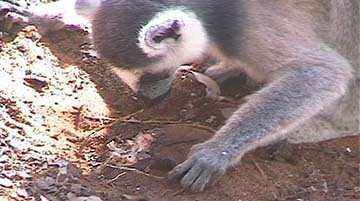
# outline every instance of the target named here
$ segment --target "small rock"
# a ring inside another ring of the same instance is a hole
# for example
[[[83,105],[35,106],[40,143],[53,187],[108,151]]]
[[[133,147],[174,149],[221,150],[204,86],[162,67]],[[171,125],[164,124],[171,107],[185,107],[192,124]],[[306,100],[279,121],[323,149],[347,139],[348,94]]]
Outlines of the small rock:
[[[0,186],[6,187],[9,188],[13,186],[14,184],[10,179],[4,178],[0,178]]]
[[[9,162],[10,158],[10,157],[6,155],[2,155],[1,157],[0,155],[0,163],[5,163]]]
[[[32,145],[28,142],[19,140],[20,139],[11,139],[8,143],[11,147],[15,149],[15,151],[23,153],[28,151],[30,146]]]
[[[142,133],[138,134],[135,138],[135,143],[137,144],[138,148],[138,152],[144,151],[148,151],[150,149],[151,145],[155,140],[153,136],[150,135],[152,134],[145,134]]]
[[[40,198],[41,201],[49,201],[47,198],[41,195]]]
[[[48,82],[44,80],[39,79],[41,78],[28,77],[26,78],[24,78],[24,80],[28,85],[28,86],[32,87],[35,91],[39,92],[43,92],[43,89],[48,87]]]
[[[2,171],[2,173],[1,174],[10,179],[15,177],[17,174],[18,173],[14,170],[10,170],[8,171]]]
[[[32,177],[32,176],[26,172],[24,171],[21,171],[17,172],[17,175],[22,178],[25,179],[33,178]]]
[[[26,190],[24,189],[18,189],[16,192],[19,197],[26,198],[28,197],[28,194]]]
[[[20,46],[17,46],[17,50],[18,50],[23,53],[30,51],[28,50],[30,49],[22,45],[18,45]]]
[[[150,200],[146,198],[146,197],[134,195],[123,194],[122,197],[125,199],[123,200],[132,201],[147,201]]]
[[[212,116],[214,115],[210,116],[210,118],[208,118],[205,122],[209,124],[211,124],[215,122],[216,120],[216,116]]]
[[[69,201],[102,201],[102,199],[96,196],[82,197],[78,197],[73,193],[68,193],[67,196]]]

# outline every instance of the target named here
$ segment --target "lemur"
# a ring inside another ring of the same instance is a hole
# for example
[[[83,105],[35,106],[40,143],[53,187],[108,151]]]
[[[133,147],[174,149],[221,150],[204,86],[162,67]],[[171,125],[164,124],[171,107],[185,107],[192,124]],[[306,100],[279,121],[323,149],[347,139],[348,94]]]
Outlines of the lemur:
[[[216,80],[222,77],[230,77],[239,72],[244,72],[253,79],[265,86],[249,97],[215,134],[210,140],[193,146],[186,160],[174,168],[169,174],[170,179],[180,180],[183,187],[195,192],[201,192],[218,177],[225,174],[228,168],[237,164],[246,153],[258,147],[286,139],[291,143],[314,142],[357,133],[359,129],[359,114],[360,18],[358,0],[304,0],[293,1],[281,0],[83,0],[59,1],[46,7],[20,11],[6,3],[0,1],[0,10],[7,11],[3,18],[14,20],[20,15],[23,22],[38,25],[43,32],[51,32],[65,25],[64,19],[77,13],[88,18],[91,22],[93,42],[98,52],[102,57],[115,66],[114,72],[126,82],[138,94],[151,99],[161,97],[169,91],[176,71],[181,65],[200,60],[207,54],[219,61],[205,72]]]

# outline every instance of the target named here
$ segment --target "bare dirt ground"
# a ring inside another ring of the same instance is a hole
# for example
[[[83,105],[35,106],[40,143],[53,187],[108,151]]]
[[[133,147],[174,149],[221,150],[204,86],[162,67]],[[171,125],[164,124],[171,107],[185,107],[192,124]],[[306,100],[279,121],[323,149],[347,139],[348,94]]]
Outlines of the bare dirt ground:
[[[314,144],[291,145],[291,156],[271,159],[268,148],[262,148],[246,155],[239,166],[231,171],[206,192],[195,194],[182,190],[178,184],[169,183],[165,178],[167,171],[183,160],[192,145],[203,141],[212,136],[215,130],[224,123],[229,111],[234,110],[235,104],[230,101],[216,101],[206,98],[206,87],[195,79],[193,74],[184,72],[179,75],[168,98],[161,102],[151,106],[134,95],[129,88],[110,72],[105,62],[97,58],[88,39],[87,32],[64,30],[42,38],[30,26],[13,40],[6,42],[0,40],[0,200],[21,200],[120,201],[132,200],[143,201],[285,201],[289,200],[304,201],[354,201],[360,199],[360,180],[359,165],[360,159],[359,136],[351,137]],[[238,100],[252,91],[241,78],[228,83],[223,89],[224,95],[233,99]]]

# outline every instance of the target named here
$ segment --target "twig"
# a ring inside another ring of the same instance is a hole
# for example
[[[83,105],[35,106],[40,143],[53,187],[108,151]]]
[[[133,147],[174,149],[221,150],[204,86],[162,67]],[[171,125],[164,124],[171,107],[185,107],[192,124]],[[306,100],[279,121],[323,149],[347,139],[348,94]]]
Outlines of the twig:
[[[177,196],[187,191],[185,190],[187,189],[181,188],[183,189],[178,190],[173,193],[172,192],[172,196]]]
[[[124,119],[121,118],[117,120],[124,123],[144,124],[177,124],[181,123],[180,121],[176,121],[160,120],[145,120],[129,119]]]
[[[103,124],[107,124],[105,125],[111,124],[117,121],[125,121],[131,118],[135,115],[144,111],[144,109],[140,109],[142,110],[139,110],[133,113],[126,115],[127,116],[122,116],[117,118],[107,117],[96,117],[84,116],[85,119],[93,120],[101,122]],[[108,123],[105,123],[106,122]]]
[[[126,172],[123,172],[117,175],[117,176],[112,179],[106,182],[108,183],[108,184],[113,182],[117,180],[119,178],[126,174]]]
[[[199,140],[197,139],[191,139],[189,140],[184,140],[176,142],[165,144],[164,146],[168,147],[172,146],[176,146],[180,144],[191,144]]]
[[[85,140],[81,143],[79,151],[79,154],[83,150],[85,146],[88,142],[90,137],[97,133],[98,132],[106,128],[108,128],[115,124],[117,122],[127,123],[140,124],[150,124],[169,125],[188,126],[208,131],[212,133],[216,133],[216,130],[210,127],[204,125],[196,124],[182,123],[181,121],[151,120],[145,120],[129,119],[131,118],[135,115],[143,112],[145,110],[143,109],[140,110],[125,116],[123,116],[117,119],[113,118],[103,117],[93,118],[95,117],[89,117],[85,116],[84,118],[102,121],[106,121],[111,122],[97,129],[87,136]],[[83,104],[78,110],[77,115],[76,128],[80,127],[79,126],[79,121],[81,117],[81,113],[83,106]]]
[[[173,125],[184,126],[188,126],[204,130],[215,133],[216,131],[216,130],[210,127],[203,125],[198,124],[194,124],[184,123],[180,121],[169,121],[163,120],[165,121],[159,120],[142,120],[130,119],[132,120],[119,119],[118,121],[125,123],[143,124],[151,124],[168,125]]]
[[[264,179],[268,180],[268,177],[265,172],[261,167],[256,161],[256,160],[252,157],[250,158],[256,168],[261,175]],[[273,185],[270,185],[273,187],[270,187],[270,190],[274,200],[279,200],[279,199],[275,190],[274,189]]]
[[[107,164],[106,166],[109,167],[116,169],[127,171],[131,171],[136,173],[139,174],[149,177],[156,179],[162,180],[166,178],[164,177],[162,177],[149,174],[143,171],[139,170],[135,168],[126,167],[120,166],[115,166]]]
[[[263,178],[267,179],[268,178],[264,171],[263,170],[260,166],[255,160],[256,159],[251,158],[251,160],[256,168]]]
[[[130,114],[129,114],[125,116],[120,117],[119,119],[124,120],[125,120],[129,119],[138,114],[144,112],[144,109],[140,109],[142,110],[139,110]]]
[[[168,125],[172,124],[173,125],[177,125],[182,126],[180,125],[188,126],[204,130],[215,133],[217,131],[216,130],[210,127],[204,125],[184,123],[180,121],[158,120],[143,120],[133,119],[134,116],[145,111],[142,109],[127,115],[119,117],[120,118],[99,117],[96,118],[92,117],[84,116],[84,118],[89,119],[101,121],[105,121],[112,122],[106,126],[110,126],[117,122],[127,123],[140,124],[151,124]]]
[[[109,124],[117,120],[116,118],[106,117],[96,117],[84,116],[84,119],[92,120],[93,121],[97,121],[101,123],[102,124]]]

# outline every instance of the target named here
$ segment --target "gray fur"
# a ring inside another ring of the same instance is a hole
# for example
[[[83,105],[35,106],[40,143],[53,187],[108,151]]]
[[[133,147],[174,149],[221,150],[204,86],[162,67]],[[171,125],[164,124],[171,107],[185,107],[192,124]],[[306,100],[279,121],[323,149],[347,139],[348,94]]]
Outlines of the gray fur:
[[[161,9],[177,6],[183,6],[195,12],[203,21],[214,48],[220,53],[218,59],[227,63],[232,68],[225,68],[224,73],[214,70],[207,72],[221,80],[218,76],[222,74],[226,76],[238,65],[238,70],[247,72],[253,79],[265,84],[264,88],[251,96],[245,104],[240,107],[211,140],[198,145],[194,146],[186,161],[172,170],[169,175],[171,179],[179,179],[184,187],[194,191],[201,191],[215,179],[225,173],[227,169],[238,162],[245,153],[256,148],[284,139],[294,143],[307,142],[314,142],[357,133],[359,129],[359,29],[360,20],[359,11],[359,2],[355,0],[333,1],[322,0],[283,1],[267,0],[248,1],[242,0],[231,0],[226,2],[211,0],[176,0],[174,1],[151,1],[161,5]],[[126,33],[124,41],[134,37]],[[135,54],[125,56],[121,55],[121,59],[136,56]],[[118,21],[119,26],[128,26]],[[147,0],[142,3],[147,4]]]
[[[96,14],[93,23],[93,36],[95,45],[100,55],[106,58],[112,63],[117,66],[125,68],[138,68],[145,67],[152,63],[156,62],[157,60],[147,57],[136,44],[137,44],[137,39],[138,33],[142,26],[143,26],[161,10],[161,5],[152,1],[134,0],[130,1],[126,0],[106,0],[108,1],[103,1],[100,8]]]
[[[158,12],[174,7],[182,7],[194,12],[204,24],[212,45],[210,54],[230,66],[222,72],[221,64],[207,72],[221,81],[220,75],[229,76],[229,72],[233,73],[236,68],[264,85],[262,89],[249,97],[247,102],[240,107],[217,132],[213,138],[192,148],[187,160],[176,167],[169,174],[169,178],[181,180],[181,184],[186,188],[198,192],[202,190],[218,177],[224,174],[228,168],[238,163],[244,154],[258,147],[285,139],[293,143],[314,142],[359,133],[360,53],[359,47],[360,39],[360,4],[358,0],[300,0],[296,1],[280,0],[231,0],[225,1],[207,0],[104,0],[98,9],[93,21],[94,41],[99,53],[105,58],[120,68],[149,71],[154,63],[161,62],[161,58],[148,58],[136,44],[139,29],[155,16]],[[167,92],[172,80],[173,66],[165,66],[166,72],[171,72],[162,79],[143,79],[140,84],[140,89],[146,96],[154,98]]]

